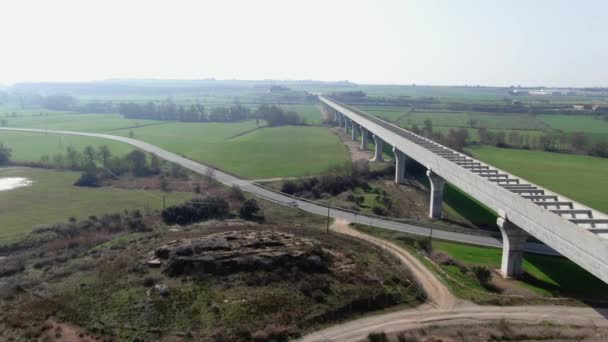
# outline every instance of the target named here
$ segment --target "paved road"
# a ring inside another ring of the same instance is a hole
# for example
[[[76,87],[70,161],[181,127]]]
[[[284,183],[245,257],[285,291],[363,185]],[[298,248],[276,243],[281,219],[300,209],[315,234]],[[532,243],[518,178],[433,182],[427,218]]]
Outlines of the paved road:
[[[158,147],[142,141],[130,138],[107,134],[75,131],[53,130],[0,127],[0,131],[17,131],[47,134],[56,134],[85,136],[112,140],[125,143],[147,152],[153,153],[164,159],[182,166],[199,174],[206,175],[209,167]],[[295,207],[308,212],[324,216],[328,215],[328,207],[297,199],[271,191],[255,184],[251,181],[238,178],[227,173],[215,170],[215,178],[220,182],[228,186],[237,185],[243,190],[260,197],[282,205]],[[427,236],[431,235],[431,229],[406,223],[392,221],[348,212],[336,209],[330,209],[329,217],[407,233],[422,236]],[[498,238],[456,232],[432,229],[433,238],[484,246],[501,247],[502,243]],[[537,253],[556,255],[557,253],[546,245],[537,243],[527,243],[526,251]]]

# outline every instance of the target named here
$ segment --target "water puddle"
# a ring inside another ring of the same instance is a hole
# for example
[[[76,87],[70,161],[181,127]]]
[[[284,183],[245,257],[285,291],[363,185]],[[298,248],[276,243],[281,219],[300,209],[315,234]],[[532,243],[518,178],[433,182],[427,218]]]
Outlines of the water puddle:
[[[3,177],[5,178],[0,178],[0,191],[6,191],[21,187],[28,186],[32,184],[32,182],[30,179],[21,177]]]

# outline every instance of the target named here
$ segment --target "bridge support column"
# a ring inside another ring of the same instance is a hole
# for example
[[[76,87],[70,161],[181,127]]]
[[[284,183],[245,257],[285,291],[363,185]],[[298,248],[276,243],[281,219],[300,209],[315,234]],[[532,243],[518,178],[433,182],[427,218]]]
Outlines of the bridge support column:
[[[351,121],[351,129],[352,127],[351,134],[352,132],[351,137],[354,142],[355,141],[358,139],[359,127],[360,126],[353,121]]]
[[[361,145],[360,149],[362,150],[366,150],[367,149],[368,137],[368,131],[362,126],[360,126],[361,135],[362,137],[361,141]]]
[[[505,218],[500,217],[496,220],[502,235],[503,244],[501,268],[500,272],[503,277],[508,278],[517,278],[523,274],[523,262],[524,246],[528,237],[528,233]]]
[[[373,138],[375,145],[375,150],[374,157],[371,161],[382,162],[383,160],[383,155],[382,157],[383,149],[383,140],[376,135],[374,133]]]
[[[351,125],[351,121],[348,117],[344,116],[344,130],[347,135],[349,132],[349,125]]]
[[[434,173],[429,169],[426,174],[429,179],[431,188],[430,195],[430,205],[429,216],[430,218],[439,219],[442,217],[442,206],[445,184],[446,183],[445,179]]]
[[[395,156],[395,183],[400,184],[406,183],[405,182],[405,167],[406,155],[395,147],[393,147],[393,152]]]

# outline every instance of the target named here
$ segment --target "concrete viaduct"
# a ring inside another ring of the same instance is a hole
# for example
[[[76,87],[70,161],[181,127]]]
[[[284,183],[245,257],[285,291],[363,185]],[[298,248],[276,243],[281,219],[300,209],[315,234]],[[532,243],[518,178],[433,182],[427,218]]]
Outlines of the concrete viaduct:
[[[431,189],[429,217],[441,219],[443,194],[446,181],[460,189],[499,214],[497,223],[502,235],[503,246],[501,274],[506,277],[516,277],[522,274],[523,247],[530,234],[604,281],[608,283],[608,216],[574,201],[439,144],[433,141],[337,101],[327,96],[320,95],[319,99],[332,119],[356,140],[361,136],[361,149],[367,148],[369,138],[373,139],[375,146],[374,161],[382,161],[384,144],[391,145],[396,165],[395,182],[403,183],[406,158],[411,158],[426,167]]]

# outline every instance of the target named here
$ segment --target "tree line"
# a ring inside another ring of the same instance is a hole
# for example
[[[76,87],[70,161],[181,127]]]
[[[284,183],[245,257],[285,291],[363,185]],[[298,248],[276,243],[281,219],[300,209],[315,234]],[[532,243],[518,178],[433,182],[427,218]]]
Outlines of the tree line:
[[[192,122],[232,122],[252,119],[265,120],[269,126],[288,125],[302,125],[303,121],[296,111],[289,111],[278,106],[265,104],[258,106],[255,111],[238,103],[228,107],[215,107],[208,110],[201,104],[179,105],[170,100],[157,103],[151,101],[146,104],[128,103],[121,103],[118,107],[118,112],[127,118],[157,120],[162,120]]]
[[[587,154],[592,156],[608,158],[608,142],[603,141],[597,142],[591,142],[586,134],[582,132],[569,133],[557,132],[547,132],[540,135],[535,135],[512,130],[508,132],[502,131],[491,131],[484,127],[477,128],[478,138],[478,143],[504,148],[514,148],[540,150],[549,152],[570,153]],[[422,127],[415,125],[412,126],[412,132],[425,136],[453,149],[460,151],[469,143],[469,132],[466,128],[450,129],[447,134],[433,130],[433,124],[431,120],[427,119]]]

